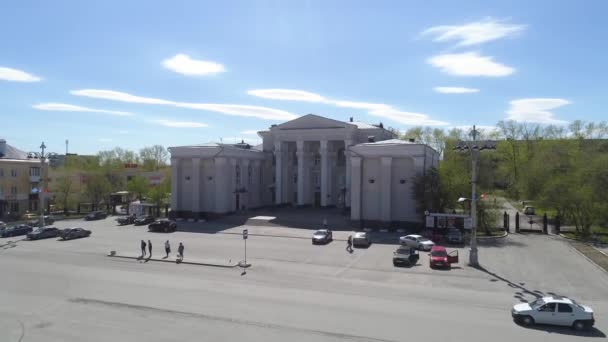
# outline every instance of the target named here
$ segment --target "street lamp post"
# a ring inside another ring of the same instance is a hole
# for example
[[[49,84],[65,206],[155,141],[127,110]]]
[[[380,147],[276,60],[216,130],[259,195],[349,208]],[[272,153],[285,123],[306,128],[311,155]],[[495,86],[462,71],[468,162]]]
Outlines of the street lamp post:
[[[472,225],[469,258],[469,264],[472,266],[479,266],[477,242],[477,210],[476,206],[477,198],[476,193],[477,171],[477,160],[479,151],[488,150],[496,150],[496,141],[492,141],[488,140],[484,141],[477,141],[477,135],[478,133],[474,125],[471,133],[472,137],[472,141],[458,142],[453,150],[468,151],[471,153],[472,166],[471,179],[471,209],[470,207]]]
[[[44,211],[44,200],[43,195],[45,187],[44,186],[44,167],[47,160],[53,159],[57,157],[57,154],[53,152],[45,152],[46,147],[43,141],[40,146],[41,152],[29,152],[27,156],[30,159],[40,159],[40,177],[38,193],[39,199],[39,207],[40,217],[39,222],[40,228],[44,228],[45,224]]]

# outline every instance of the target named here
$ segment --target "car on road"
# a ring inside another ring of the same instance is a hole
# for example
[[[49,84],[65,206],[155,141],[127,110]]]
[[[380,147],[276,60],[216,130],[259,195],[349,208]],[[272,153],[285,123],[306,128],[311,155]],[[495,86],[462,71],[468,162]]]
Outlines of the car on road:
[[[177,228],[177,223],[168,219],[158,219],[153,222],[148,226],[148,230],[152,232],[175,232]]]
[[[11,237],[25,235],[32,231],[34,229],[30,226],[25,224],[20,224],[18,225],[17,225],[6,228],[0,230],[0,237],[4,238],[7,237]]]
[[[126,225],[135,223],[136,215],[134,214],[123,217],[120,217],[116,219],[117,223],[120,225]]]
[[[462,232],[458,229],[454,228],[452,228],[448,230],[447,237],[447,241],[450,243],[456,244],[460,244],[464,243],[464,240]]]
[[[50,215],[46,215],[45,214],[44,219],[45,226],[54,224],[55,220],[55,217]],[[41,221],[40,218],[36,217],[38,218],[30,220],[26,223],[29,225],[33,227],[40,226]]]
[[[91,235],[91,231],[81,228],[69,228],[62,231],[61,230],[60,237],[64,240],[69,240],[79,238],[88,237]]]
[[[7,227],[6,223],[5,223],[2,221],[0,221],[0,230],[1,230]]]
[[[569,326],[577,330],[581,330],[590,329],[595,323],[593,311],[589,306],[582,305],[571,299],[566,297],[554,296],[540,297],[532,303],[522,303],[514,305],[511,312],[515,322],[525,325],[542,324]]]
[[[433,246],[429,254],[429,264],[430,268],[445,268],[450,269],[453,263],[458,263],[458,251],[454,251],[450,253],[448,253],[445,247],[441,246]]]
[[[58,228],[52,227],[46,227],[42,228],[38,228],[34,230],[27,234],[27,238],[30,240],[34,240],[50,238],[59,236],[61,232]]]
[[[108,216],[107,215],[105,212],[101,211],[93,211],[86,215],[84,219],[87,221],[98,220],[104,219]]]
[[[526,206],[524,209],[524,215],[535,215],[535,211],[534,207],[530,206]]]
[[[155,220],[155,218],[153,216],[149,215],[144,215],[137,217],[134,221],[134,225],[138,226],[139,225],[144,225],[153,223]]]
[[[433,241],[421,235],[411,234],[412,235],[403,236],[399,238],[401,245],[405,245],[422,250],[426,251],[430,251],[433,246],[435,245]]]
[[[333,239],[333,234],[331,230],[329,229],[320,229],[313,233],[312,240],[312,244],[318,244],[320,243],[325,244],[331,242]]]
[[[393,254],[393,265],[396,266],[405,266],[403,265],[411,266],[415,265],[419,259],[419,254],[417,249],[407,246],[400,246]]]
[[[371,239],[368,233],[366,232],[356,232],[352,240],[353,246],[354,247],[369,247],[371,244]]]

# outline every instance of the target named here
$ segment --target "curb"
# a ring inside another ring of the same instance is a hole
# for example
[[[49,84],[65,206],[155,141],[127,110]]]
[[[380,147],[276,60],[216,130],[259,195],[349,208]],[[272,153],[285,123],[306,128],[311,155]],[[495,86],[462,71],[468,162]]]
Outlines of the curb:
[[[477,238],[478,240],[481,239],[495,239],[504,238],[508,236],[510,234],[506,232],[504,232],[503,235],[497,236],[479,236],[478,234]]]
[[[234,268],[242,265],[239,263],[234,263],[230,265],[225,265],[209,263],[197,262],[181,261],[180,264],[197,265],[202,266],[206,266],[222,268]],[[113,258],[119,258],[137,260],[144,260],[160,262],[171,263],[176,263],[176,260],[150,258],[151,259],[143,259],[139,257],[124,256],[118,255],[112,255],[108,254],[107,256]],[[244,267],[250,267],[251,265],[250,263]]]
[[[574,241],[586,244],[591,247],[593,248],[600,253],[608,257],[608,255],[607,253],[592,245],[587,242],[578,240],[573,238],[568,237],[560,233],[558,236],[571,241]]]
[[[577,253],[583,257],[593,265],[602,271],[608,273],[608,270],[604,269],[603,267],[599,265],[589,257],[582,252],[577,249],[576,247],[571,244],[569,244],[572,249]],[[579,242],[578,241],[573,239],[567,238],[565,239],[567,239]],[[600,251],[603,255],[604,253]]]

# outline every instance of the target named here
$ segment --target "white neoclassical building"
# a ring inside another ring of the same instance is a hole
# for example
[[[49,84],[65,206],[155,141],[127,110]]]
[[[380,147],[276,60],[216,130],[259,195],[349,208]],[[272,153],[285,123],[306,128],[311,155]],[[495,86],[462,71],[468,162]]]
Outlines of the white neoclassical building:
[[[384,225],[420,221],[421,217],[416,214],[412,190],[412,179],[438,163],[438,153],[429,146],[409,141],[397,140],[394,134],[382,127],[353,121],[344,122],[309,114],[279,125],[272,125],[269,130],[257,133],[263,140],[262,144],[254,147],[247,144],[211,144],[171,147],[172,184],[171,208],[174,216],[189,218],[199,218],[225,214],[241,210],[274,205],[315,206],[324,207],[333,206],[350,208],[351,222],[356,223],[378,223]]]

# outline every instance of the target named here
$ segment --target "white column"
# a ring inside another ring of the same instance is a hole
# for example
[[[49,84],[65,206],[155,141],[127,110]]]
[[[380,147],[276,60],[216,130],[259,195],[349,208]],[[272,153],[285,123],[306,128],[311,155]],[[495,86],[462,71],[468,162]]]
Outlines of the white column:
[[[181,195],[181,191],[179,189],[179,185],[181,180],[181,176],[179,170],[179,158],[171,158],[171,209],[174,214],[181,210],[179,203],[179,196]]]
[[[345,160],[345,186],[346,190],[345,197],[345,205],[346,207],[350,207],[351,185],[351,175],[350,154],[349,150],[351,143],[352,145],[352,140],[346,140],[344,141],[345,145],[345,151],[344,149]]]
[[[200,180],[201,168],[200,170],[201,162],[201,158],[192,158],[192,175],[191,179],[192,199],[192,205],[191,210],[194,216],[198,218],[198,214],[200,211],[200,196],[201,192],[200,185],[201,184]]]
[[[382,221],[387,222],[391,222],[391,171],[392,157],[381,157],[381,170],[380,174],[381,188],[381,207],[380,205],[381,211],[380,216]]]
[[[296,142],[297,146],[297,152],[296,152],[298,160],[297,162],[298,166],[297,171],[297,205],[305,205],[305,179],[306,181],[305,172],[305,158],[304,145],[304,141],[299,140]]]
[[[251,205],[251,201],[250,197],[251,191],[251,187],[249,183],[249,170],[250,160],[244,158],[241,162],[241,180],[242,188],[246,188],[247,192],[241,195],[240,202],[241,200],[241,206],[245,205],[245,209],[249,209]]]
[[[320,140],[320,151],[319,151],[321,158],[321,206],[323,207],[329,204],[328,198],[329,194],[329,174],[328,155],[327,146],[328,140]]]
[[[351,220],[357,221],[362,219],[361,214],[361,181],[362,175],[361,164],[362,160],[361,157],[357,157],[353,156],[351,159]]]
[[[281,204],[283,201],[282,195],[283,193],[283,159],[282,144],[279,140],[279,142],[275,142],[275,147],[274,151],[275,157],[275,204]]]
[[[228,180],[228,176],[226,168],[227,164],[227,159],[223,157],[214,157],[215,171],[214,179],[215,181],[215,213],[226,213],[228,209],[226,202],[227,202],[227,198],[230,192],[227,180]]]

